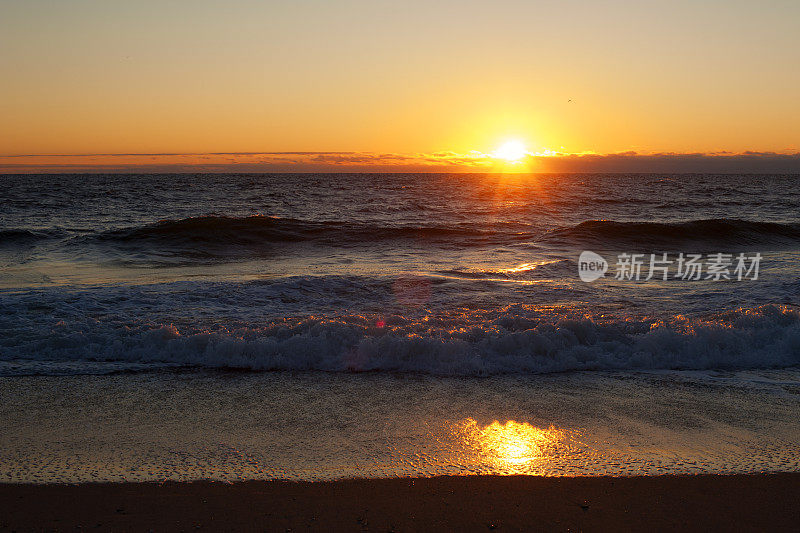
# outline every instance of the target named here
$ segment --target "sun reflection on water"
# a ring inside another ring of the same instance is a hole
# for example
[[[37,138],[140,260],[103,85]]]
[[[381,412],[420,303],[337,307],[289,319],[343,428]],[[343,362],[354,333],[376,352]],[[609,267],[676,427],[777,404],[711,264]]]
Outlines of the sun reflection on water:
[[[462,423],[460,430],[467,445],[473,448],[496,467],[515,470],[542,462],[557,454],[559,445],[565,438],[565,432],[552,426],[545,429],[510,420],[502,424],[497,421],[485,426],[480,426],[473,418],[468,418]]]

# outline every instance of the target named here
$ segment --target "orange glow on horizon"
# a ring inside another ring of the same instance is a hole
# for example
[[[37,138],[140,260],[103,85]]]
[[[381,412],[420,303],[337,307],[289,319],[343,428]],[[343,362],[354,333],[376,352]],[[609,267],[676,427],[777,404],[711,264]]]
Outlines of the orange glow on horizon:
[[[182,172],[226,173],[235,172],[379,172],[516,173],[623,172],[651,172],[654,164],[666,172],[795,172],[800,164],[800,152],[729,153],[725,152],[698,154],[629,152],[605,154],[590,152],[572,153],[547,149],[526,152],[520,158],[518,148],[500,151],[504,158],[498,157],[496,152],[487,153],[476,150],[467,152],[445,151],[430,153],[318,152],[222,152],[200,153],[105,153],[28,155],[24,154],[0,155],[0,173],[73,172],[134,172],[149,173]]]
[[[7,3],[0,17],[8,52],[1,58],[6,75],[0,93],[3,110],[0,155],[43,154],[200,154],[319,151],[383,154],[429,154],[446,149],[462,155],[474,150],[491,152],[502,137],[536,140],[527,144],[532,155],[546,147],[566,153],[728,153],[798,151],[797,69],[791,69],[800,38],[795,30],[800,4],[786,1],[767,10],[755,3],[737,3],[721,11],[716,3],[687,3],[666,9],[618,2],[599,8],[566,9],[560,3],[514,2],[501,8],[481,2],[455,8],[448,3],[411,2],[403,8],[362,0],[342,4],[330,3],[235,1],[233,9],[209,6],[188,12],[178,5],[147,2],[56,2],[44,9],[36,2]],[[526,159],[517,146],[499,159],[524,166]]]

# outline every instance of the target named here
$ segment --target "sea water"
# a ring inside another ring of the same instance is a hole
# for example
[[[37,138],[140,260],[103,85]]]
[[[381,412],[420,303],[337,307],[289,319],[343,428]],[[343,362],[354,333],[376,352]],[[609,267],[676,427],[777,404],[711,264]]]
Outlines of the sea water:
[[[190,175],[0,175],[0,421],[0,481],[50,481],[180,479],[325,479],[473,473],[526,473],[547,475],[797,471],[800,430],[800,193],[795,175],[520,175],[366,174]],[[607,275],[588,283],[579,276],[579,255],[588,250],[609,261]],[[697,279],[678,276],[677,258],[699,253],[705,267]],[[641,277],[621,274],[619,263],[635,253],[642,257]],[[758,271],[737,277],[734,260],[740,255],[750,261],[758,255]],[[712,276],[707,266],[718,253],[732,260],[724,276]],[[672,260],[667,278],[647,275],[650,259]]]

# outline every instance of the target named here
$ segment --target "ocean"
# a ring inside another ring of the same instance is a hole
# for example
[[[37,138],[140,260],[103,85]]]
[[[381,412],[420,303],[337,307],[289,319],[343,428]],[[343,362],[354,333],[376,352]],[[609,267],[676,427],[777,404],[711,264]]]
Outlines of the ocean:
[[[0,175],[0,421],[0,481],[52,482],[185,479],[328,479],[482,473],[568,475],[800,471],[800,175],[245,174],[109,175]],[[606,261],[606,275],[584,282],[580,271],[583,252]]]

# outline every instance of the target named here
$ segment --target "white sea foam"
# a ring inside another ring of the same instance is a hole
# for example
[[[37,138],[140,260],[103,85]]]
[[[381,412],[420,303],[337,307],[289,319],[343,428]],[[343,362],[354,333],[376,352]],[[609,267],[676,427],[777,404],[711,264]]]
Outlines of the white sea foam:
[[[544,309],[522,304],[493,310],[452,310],[439,312],[384,315],[373,313],[347,314],[276,320],[259,323],[236,321],[217,323],[219,316],[202,326],[182,318],[182,323],[158,322],[136,318],[102,317],[85,308],[56,323],[52,318],[63,313],[46,308],[48,314],[23,316],[7,309],[0,319],[4,332],[0,355],[3,374],[97,372],[98,366],[63,365],[67,362],[88,361],[111,363],[107,371],[134,370],[180,365],[195,367],[260,370],[285,370],[418,372],[437,375],[482,376],[509,373],[544,373],[579,370],[778,368],[800,365],[800,313],[789,307],[772,305],[732,311],[705,318],[670,317],[586,317],[575,309]]]

